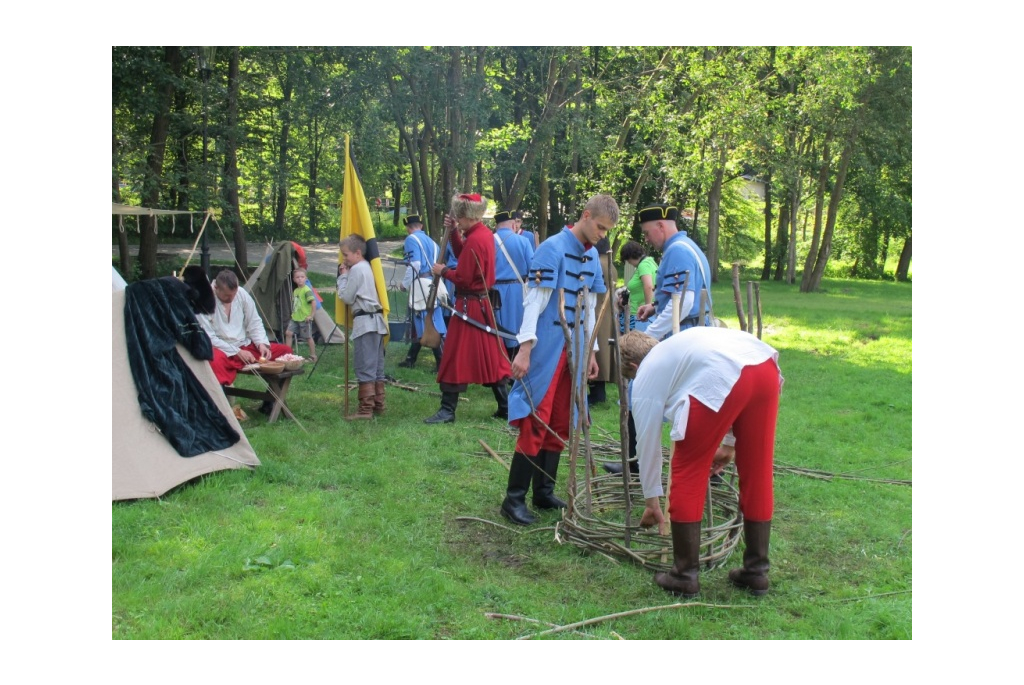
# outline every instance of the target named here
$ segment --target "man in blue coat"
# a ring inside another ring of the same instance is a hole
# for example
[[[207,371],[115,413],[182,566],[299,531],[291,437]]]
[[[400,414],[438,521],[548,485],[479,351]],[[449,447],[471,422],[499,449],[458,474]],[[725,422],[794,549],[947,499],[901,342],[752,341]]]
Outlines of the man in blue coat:
[[[496,226],[494,237],[496,266],[496,280],[492,290],[497,291],[500,299],[500,307],[495,310],[496,323],[503,332],[515,335],[519,332],[523,317],[527,272],[534,255],[534,245],[526,238],[515,233],[515,220],[512,212],[503,211],[495,214],[494,218]],[[495,387],[495,395],[499,403],[499,410],[494,414],[495,418],[508,419],[507,402],[507,387],[504,398],[500,397],[499,389]],[[504,342],[510,359],[514,359],[519,347],[516,340],[505,338]]]
[[[598,366],[594,353],[598,341],[593,342],[592,349],[585,349],[586,340],[592,339],[595,325],[597,295],[606,291],[603,275],[595,246],[619,220],[619,209],[614,199],[606,195],[596,195],[588,201],[578,222],[549,238],[537,248],[530,266],[523,320],[517,339],[521,346],[511,366],[514,384],[509,395],[509,423],[519,430],[501,513],[514,524],[529,525],[537,520],[526,506],[525,497],[533,481],[533,505],[541,510],[566,507],[565,502],[554,496],[554,485],[561,452],[578,417],[572,412],[572,397],[588,379],[598,376]],[[570,347],[568,351],[563,327],[563,318],[570,331]],[[577,376],[571,378],[567,354],[571,354]],[[564,297],[564,308],[559,296],[560,291]]]
[[[440,247],[423,230],[423,225],[419,215],[409,215],[404,220],[407,231],[407,236],[404,243],[404,255],[407,267],[401,286],[401,290],[410,292],[410,308],[414,310],[413,317],[416,338],[410,346],[406,359],[398,364],[399,368],[413,368],[422,346],[420,340],[423,334],[425,321],[429,313],[425,308],[428,293],[421,278],[432,279],[431,266],[439,259]],[[442,307],[435,306],[432,313],[434,327],[443,337],[447,329],[442,314]],[[432,350],[435,358],[435,367],[440,364],[441,348]]]
[[[679,292],[681,297],[680,331],[699,325],[710,325],[711,299],[711,271],[706,257],[700,248],[684,231],[680,231],[676,224],[678,208],[665,204],[652,204],[640,210],[637,218],[647,242],[663,253],[656,275],[654,287],[654,303],[638,307],[637,319],[650,322],[645,333],[659,341],[671,335],[673,318],[678,314],[673,311],[672,294]],[[704,311],[700,311],[702,290],[706,292],[706,301]]]
[[[698,245],[677,227],[678,208],[665,204],[652,204],[641,209],[637,214],[636,219],[647,242],[655,248],[662,251],[662,258],[656,273],[654,287],[654,303],[640,306],[637,311],[637,319],[649,322],[645,333],[659,341],[667,338],[672,334],[674,313],[672,293],[680,293],[680,310],[685,313],[680,318],[679,331],[699,325],[711,325],[711,273],[707,258]],[[637,462],[632,460],[635,455],[636,435],[631,411],[629,417],[630,470],[637,473]],[[611,462],[603,464],[603,468],[610,473],[621,473],[622,464]],[[700,293],[706,292],[706,303],[702,317]]]

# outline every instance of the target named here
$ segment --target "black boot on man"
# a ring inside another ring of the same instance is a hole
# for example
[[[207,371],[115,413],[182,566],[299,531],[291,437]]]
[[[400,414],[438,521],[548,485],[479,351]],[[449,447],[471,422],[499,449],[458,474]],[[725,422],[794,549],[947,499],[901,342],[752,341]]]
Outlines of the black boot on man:
[[[628,420],[627,424],[628,434],[628,445],[629,469],[632,474],[639,474],[639,467],[636,458],[636,446],[637,440],[635,424],[633,418],[632,412],[628,412]],[[601,465],[606,472],[614,474],[622,474],[622,467],[621,463],[611,462],[606,462]]]
[[[509,387],[507,379],[494,384],[491,388],[497,403],[497,409],[492,415],[493,418],[508,420],[508,403]]]
[[[406,368],[413,368],[415,365],[417,357],[422,347],[420,343],[417,341],[411,344],[407,354],[406,359],[399,363],[397,367]]]
[[[693,598],[699,595],[700,589],[699,577],[701,538],[701,521],[690,523],[671,522],[674,563],[672,568],[667,572],[660,572],[654,575],[654,582],[667,591],[685,598]]]
[[[442,354],[442,350],[439,346],[438,348],[433,348],[432,351],[435,362],[434,372],[436,375],[439,371],[441,360]]]
[[[442,391],[441,407],[435,414],[428,418],[424,419],[424,423],[430,424],[447,423],[453,423],[455,420],[455,413],[458,402],[459,392]]]
[[[728,575],[729,581],[735,586],[749,590],[753,596],[762,596],[767,593],[770,585],[767,573],[769,568],[769,560],[768,555],[771,521],[756,522],[744,520],[744,528],[745,548],[743,558],[743,567],[731,570]]]
[[[541,450],[538,454],[533,475],[533,504],[536,508],[545,510],[565,508],[568,504],[553,494],[560,457],[560,452]]]
[[[535,470],[530,458],[519,452],[514,452],[510,467],[506,495],[501,505],[501,515],[513,523],[524,526],[534,524],[537,519],[527,508],[525,500]]]

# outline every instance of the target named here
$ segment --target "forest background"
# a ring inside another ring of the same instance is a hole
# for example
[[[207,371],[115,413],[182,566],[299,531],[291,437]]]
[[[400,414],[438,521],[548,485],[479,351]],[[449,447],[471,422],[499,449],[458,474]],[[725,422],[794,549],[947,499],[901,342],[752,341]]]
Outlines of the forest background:
[[[624,214],[612,237],[617,243],[639,235],[630,218],[641,204],[664,200],[683,209],[684,223],[716,266],[739,262],[769,278],[815,290],[825,275],[909,280],[912,249],[912,50],[908,47],[219,47],[150,46],[112,48],[112,200],[199,213],[212,207],[241,264],[247,264],[246,240],[336,241],[338,235],[345,133],[349,133],[366,196],[381,199],[377,236],[402,238],[401,211],[423,215],[427,231],[438,240],[442,215],[453,192],[481,192],[501,208],[523,210],[541,239],[577,217],[588,196],[601,191],[616,197]],[[121,271],[129,278],[156,276],[157,244],[168,238],[145,218],[134,228],[112,219],[112,238],[119,246]]]

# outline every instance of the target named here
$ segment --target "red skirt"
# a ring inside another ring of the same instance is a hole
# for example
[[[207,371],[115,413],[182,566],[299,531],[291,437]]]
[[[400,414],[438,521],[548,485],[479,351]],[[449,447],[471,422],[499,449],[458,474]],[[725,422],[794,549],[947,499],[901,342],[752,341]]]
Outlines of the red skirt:
[[[487,385],[499,382],[511,377],[510,361],[501,338],[465,322],[457,315],[453,314],[449,322],[447,334],[444,339],[444,347],[437,378],[438,382],[452,385],[473,384]],[[457,296],[455,300],[455,310],[459,313],[465,312],[470,318],[497,329],[487,298]]]

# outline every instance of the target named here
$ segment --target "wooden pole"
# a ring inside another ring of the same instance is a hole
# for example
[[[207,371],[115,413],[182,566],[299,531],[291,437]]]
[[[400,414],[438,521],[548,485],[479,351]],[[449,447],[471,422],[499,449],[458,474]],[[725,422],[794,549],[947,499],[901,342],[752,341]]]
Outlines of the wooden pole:
[[[753,281],[747,281],[747,309],[750,313],[750,317],[748,318],[746,331],[749,333],[753,333],[754,328],[753,303]]]
[[[757,338],[761,340],[763,326],[761,302],[759,283],[754,283],[754,287],[757,315]]]
[[[732,266],[732,282],[739,326],[741,330],[747,331],[747,324],[742,302],[740,282],[740,263],[734,262]]]

